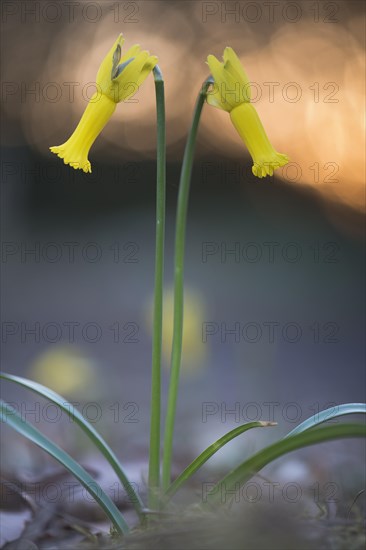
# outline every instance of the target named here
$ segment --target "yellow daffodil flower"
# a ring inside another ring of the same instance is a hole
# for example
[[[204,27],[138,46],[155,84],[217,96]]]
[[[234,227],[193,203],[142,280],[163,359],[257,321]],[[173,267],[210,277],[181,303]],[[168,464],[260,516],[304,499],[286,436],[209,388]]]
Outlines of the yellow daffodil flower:
[[[252,173],[260,178],[273,174],[274,170],[288,163],[289,159],[286,155],[275,151],[268,138],[255,108],[250,102],[251,97],[250,82],[238,57],[232,48],[225,47],[222,63],[214,56],[209,54],[207,61],[214,80],[213,90],[207,94],[207,102],[211,105],[230,113],[231,120],[248,149],[253,161]]]
[[[69,139],[63,145],[50,147],[51,151],[63,159],[65,164],[68,164],[75,169],[81,169],[86,173],[91,172],[91,165],[88,159],[89,150],[97,137],[115,111],[116,104],[133,96],[153,69],[157,63],[157,57],[150,55],[148,51],[141,51],[140,45],[133,45],[122,57],[122,47],[124,39],[121,33],[101,64],[96,78],[97,90],[90,100],[78,125]]]

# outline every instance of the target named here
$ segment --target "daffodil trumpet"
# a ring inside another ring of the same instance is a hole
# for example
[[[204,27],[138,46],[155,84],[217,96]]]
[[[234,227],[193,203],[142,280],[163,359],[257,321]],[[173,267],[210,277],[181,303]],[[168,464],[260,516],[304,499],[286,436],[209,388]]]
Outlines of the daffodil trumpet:
[[[50,150],[64,160],[64,163],[69,165],[75,169],[81,169],[86,173],[91,173],[91,165],[88,156],[89,151],[94,142],[113,114],[116,108],[116,103],[107,96],[96,92],[90,100],[85,110],[79,123],[70,138],[63,145],[50,147]]]
[[[232,122],[246,146],[253,160],[252,173],[260,178],[273,174],[276,169],[287,164],[289,160],[287,155],[278,152],[274,149],[269,140],[256,110],[250,101],[251,97],[250,81],[238,57],[232,48],[227,47],[224,51],[222,63],[213,55],[208,55],[207,62],[214,80],[214,85],[207,95],[207,103],[229,113]]]
[[[284,154],[279,153],[275,151],[268,138],[255,108],[251,103],[242,103],[230,112],[230,117],[233,124],[242,139],[246,145],[249,152],[253,160],[253,164],[252,171],[254,175],[260,178],[264,177],[268,175],[272,176],[274,171],[278,168],[288,163],[288,157]]]
[[[64,163],[69,165],[75,169],[81,169],[86,173],[91,172],[91,166],[88,156],[90,148],[113,114],[118,103],[127,100],[137,93],[138,89],[157,64],[157,57],[150,55],[148,51],[142,51],[138,44],[131,47],[123,56],[122,53],[123,37],[121,33],[109,52],[102,62],[98,71],[96,79],[96,91],[90,100],[79,123],[70,138],[62,145],[50,147],[50,150],[64,160]]]

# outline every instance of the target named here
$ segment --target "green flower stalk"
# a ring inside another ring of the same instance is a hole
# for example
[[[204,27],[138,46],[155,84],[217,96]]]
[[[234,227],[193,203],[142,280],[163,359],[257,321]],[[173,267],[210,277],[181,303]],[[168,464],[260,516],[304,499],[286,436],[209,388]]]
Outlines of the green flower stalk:
[[[152,371],[151,402],[150,437],[149,460],[149,508],[156,508],[159,504],[160,474],[160,434],[161,412],[161,367],[162,345],[163,301],[164,250],[165,226],[166,180],[166,147],[165,114],[164,83],[160,68],[155,65],[154,72],[156,95],[157,117],[157,185],[156,208],[156,239],[155,262],[155,282],[153,328]]]
[[[191,127],[186,145],[180,179],[177,210],[175,242],[174,285],[174,307],[173,336],[169,390],[164,439],[162,485],[164,492],[170,486],[174,431],[182,351],[183,329],[184,276],[184,262],[186,226],[188,206],[192,169],[198,128],[202,110],[206,97],[208,87],[212,83],[212,79],[208,79],[203,85],[197,100]]]

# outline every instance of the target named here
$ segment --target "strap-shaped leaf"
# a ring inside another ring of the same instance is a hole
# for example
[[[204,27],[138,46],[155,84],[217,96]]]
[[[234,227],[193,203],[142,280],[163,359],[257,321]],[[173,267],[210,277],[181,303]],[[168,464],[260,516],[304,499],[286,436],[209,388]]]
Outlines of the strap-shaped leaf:
[[[274,422],[259,421],[247,423],[236,428],[227,433],[204,450],[173,482],[168,489],[165,496],[172,497],[183,484],[209,459],[226,444],[243,433],[253,428],[260,427],[274,426],[278,424]]]
[[[25,388],[29,389],[54,403],[72,419],[75,423],[79,425],[85,433],[105,457],[115,472],[125,489],[130,501],[135,507],[136,511],[140,517],[143,517],[143,505],[139,496],[129,481],[115,454],[105,441],[96,430],[83,416],[74,406],[61,396],[52,390],[41,384],[25,378],[1,372],[0,378],[9,381],[14,382]]]
[[[259,471],[265,466],[274,460],[288,453],[302,448],[311,445],[341,438],[345,438],[366,437],[366,426],[362,424],[338,424],[340,425],[315,428],[283,439],[263,449],[242,463],[228,474],[209,491],[204,500],[203,505],[214,504],[222,504],[227,499],[222,497],[229,492],[237,490],[239,484],[244,484]]]
[[[84,487],[94,498],[104,511],[120,534],[127,534],[129,530],[128,526],[119,510],[107,494],[103,490],[97,482],[89,475],[87,471],[83,468],[68,454],[51,441],[36,428],[24,420],[15,410],[2,400],[0,400],[0,418],[19,433],[31,441],[44,450],[54,458],[71,473],[73,474]]]
[[[349,403],[347,404],[335,405],[335,406],[319,412],[306,420],[299,425],[290,432],[285,436],[286,438],[302,432],[308,429],[318,425],[324,422],[329,421],[339,416],[351,414],[366,414],[366,404],[360,403]]]

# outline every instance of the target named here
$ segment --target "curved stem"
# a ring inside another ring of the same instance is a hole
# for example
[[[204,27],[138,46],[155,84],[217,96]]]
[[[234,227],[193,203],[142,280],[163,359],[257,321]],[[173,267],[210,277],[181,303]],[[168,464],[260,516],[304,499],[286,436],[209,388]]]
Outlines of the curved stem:
[[[166,188],[166,141],[165,118],[164,81],[161,69],[157,66],[153,70],[155,82],[157,117],[157,185],[156,208],[156,235],[155,258],[155,280],[153,326],[152,365],[151,404],[151,414],[149,460],[149,507],[153,509],[158,505],[160,481],[160,434],[161,412],[161,360],[162,338],[163,296],[164,254],[165,220]]]
[[[164,439],[162,483],[165,492],[170,483],[173,439],[181,359],[183,327],[183,291],[185,239],[187,215],[192,168],[197,135],[200,118],[209,85],[213,82],[210,77],[204,82],[196,102],[192,123],[186,145],[180,179],[177,210],[175,243],[174,298],[174,310],[173,333],[170,380]]]

